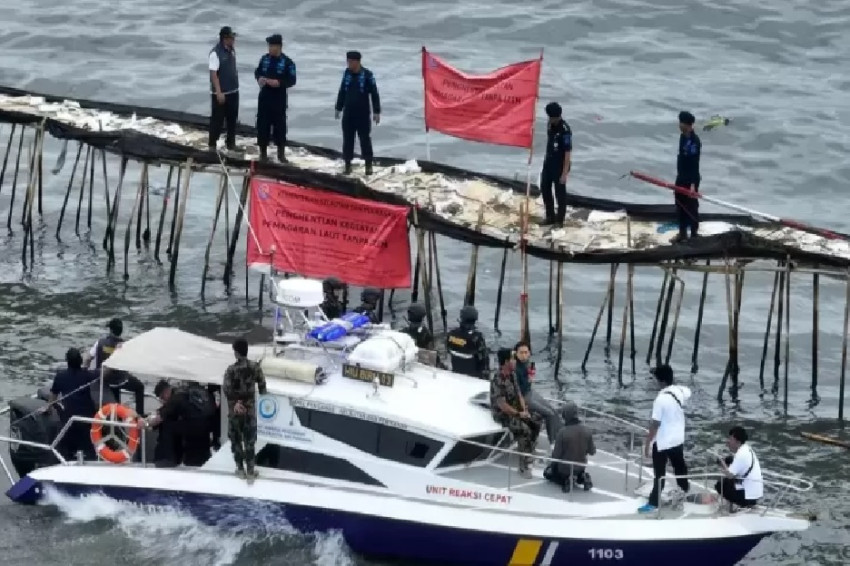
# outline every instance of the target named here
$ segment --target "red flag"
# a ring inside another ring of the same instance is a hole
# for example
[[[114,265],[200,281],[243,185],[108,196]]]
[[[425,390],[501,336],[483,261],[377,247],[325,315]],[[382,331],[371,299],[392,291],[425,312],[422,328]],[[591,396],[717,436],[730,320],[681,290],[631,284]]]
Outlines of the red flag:
[[[268,266],[272,261],[276,270],[316,278],[334,276],[349,284],[382,288],[408,288],[411,283],[409,241],[407,231],[407,207],[362,200],[321,190],[301,187],[262,177],[252,177],[249,215],[254,234],[247,237],[247,264]]]
[[[531,148],[533,141],[533,127],[543,58],[509,65],[485,75],[473,75],[462,72],[452,67],[422,47],[422,70],[424,79],[425,113],[426,131],[432,129],[448,135],[464,139],[503,145]]]

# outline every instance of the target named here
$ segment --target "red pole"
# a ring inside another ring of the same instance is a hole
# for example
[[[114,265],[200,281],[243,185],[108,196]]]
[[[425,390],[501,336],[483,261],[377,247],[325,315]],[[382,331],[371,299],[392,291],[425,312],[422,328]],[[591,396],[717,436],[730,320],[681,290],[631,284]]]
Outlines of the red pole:
[[[753,216],[776,222],[784,226],[820,235],[828,239],[848,240],[848,237],[829,230],[817,227],[794,220],[766,214],[758,211],[723,201],[686,188],[665,181],[637,171],[630,171],[631,176],[653,185],[671,190],[689,197],[700,199]]]

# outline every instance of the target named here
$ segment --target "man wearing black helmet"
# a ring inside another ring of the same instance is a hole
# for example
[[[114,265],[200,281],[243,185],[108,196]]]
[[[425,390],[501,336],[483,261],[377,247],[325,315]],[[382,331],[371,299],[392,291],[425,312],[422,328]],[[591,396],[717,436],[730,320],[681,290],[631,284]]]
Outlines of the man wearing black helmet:
[[[119,348],[124,341],[122,337],[123,331],[123,322],[117,318],[112,318],[107,325],[110,333],[95,342],[83,361],[83,367],[88,368],[93,360],[95,370],[100,370],[104,362]],[[124,371],[111,370],[104,373],[104,383],[111,389],[116,401],[120,403],[120,390],[132,392],[135,396],[135,407],[138,415],[142,415],[144,411],[144,385],[138,378]]]
[[[323,281],[324,301],[319,305],[322,311],[328,319],[339,318],[343,313],[343,308],[336,291],[344,287],[344,283],[335,277],[329,277]]]
[[[426,325],[424,321],[426,314],[424,306],[418,303],[412,303],[407,310],[408,327],[402,331],[411,336],[414,340],[417,347],[421,349],[434,350],[434,339],[432,333]]]
[[[548,118],[547,144],[540,184],[541,193],[544,203],[546,217],[544,225],[563,225],[566,213],[566,186],[567,178],[571,168],[572,133],[568,124],[562,119],[562,107],[557,102],[551,102],[544,107]],[[554,199],[551,191],[554,184]],[[557,201],[557,212],[554,206]]]
[[[257,115],[258,144],[260,151],[260,160],[268,160],[267,147],[272,136],[277,149],[278,162],[286,162],[285,152],[286,136],[287,89],[296,85],[296,67],[293,61],[282,52],[282,35],[274,34],[266,38],[268,53],[262,56],[254,74],[260,88]]]
[[[489,355],[484,337],[476,328],[478,313],[474,306],[466,305],[461,309],[459,318],[460,326],[449,332],[447,338],[447,348],[451,361],[451,368],[453,372],[483,379],[489,379]]]
[[[365,288],[361,294],[361,305],[360,305],[352,311],[354,312],[367,315],[372,324],[378,324],[381,322],[378,317],[376,311],[377,305],[381,297],[381,293],[378,289],[372,288]]]

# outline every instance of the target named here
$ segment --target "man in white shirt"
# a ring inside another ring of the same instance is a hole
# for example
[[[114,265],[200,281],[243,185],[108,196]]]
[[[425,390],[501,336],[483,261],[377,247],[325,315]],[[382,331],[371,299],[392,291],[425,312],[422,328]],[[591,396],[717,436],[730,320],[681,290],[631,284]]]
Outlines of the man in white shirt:
[[[672,466],[676,476],[687,475],[688,471],[684,456],[685,424],[684,406],[691,395],[690,389],[684,386],[673,384],[673,369],[668,365],[662,365],[655,369],[655,376],[662,388],[653,404],[650,428],[645,441],[644,452],[647,457],[651,455],[654,473],[653,487],[647,503],[638,509],[638,513],[650,513],[658,508],[661,483],[660,478],[666,477],[666,471],[668,460]],[[677,478],[676,482],[685,493],[689,490],[688,478]]]
[[[211,98],[211,110],[209,140],[209,151],[215,151],[222,132],[226,130],[226,148],[231,151],[235,149],[235,144],[239,104],[239,87],[238,74],[234,44],[236,35],[229,26],[223,26],[219,34],[219,41],[211,50],[208,56],[208,62]]]
[[[748,436],[746,430],[740,426],[735,426],[728,432],[727,445],[735,456],[719,461],[726,477],[716,483],[715,490],[729,502],[740,507],[753,507],[763,495],[763,479],[759,461],[748,442]]]

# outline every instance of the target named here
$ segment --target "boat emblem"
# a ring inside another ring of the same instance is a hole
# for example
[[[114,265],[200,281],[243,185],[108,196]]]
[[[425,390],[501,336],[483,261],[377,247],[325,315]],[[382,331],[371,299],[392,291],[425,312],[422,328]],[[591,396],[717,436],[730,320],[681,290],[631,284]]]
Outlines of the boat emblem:
[[[271,397],[262,397],[259,402],[259,413],[260,417],[266,420],[270,420],[274,418],[278,411],[278,405],[276,400]]]

